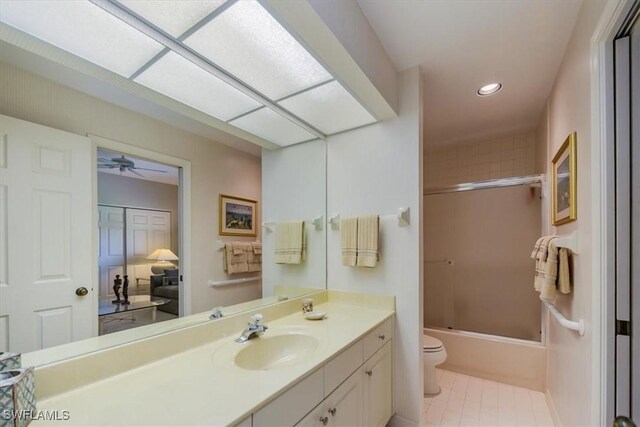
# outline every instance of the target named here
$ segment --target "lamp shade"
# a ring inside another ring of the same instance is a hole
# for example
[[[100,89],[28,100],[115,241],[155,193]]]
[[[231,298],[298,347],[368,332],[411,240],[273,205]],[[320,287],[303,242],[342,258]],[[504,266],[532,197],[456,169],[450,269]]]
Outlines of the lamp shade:
[[[176,261],[180,259],[169,249],[157,249],[146,258],[150,260],[165,261]]]

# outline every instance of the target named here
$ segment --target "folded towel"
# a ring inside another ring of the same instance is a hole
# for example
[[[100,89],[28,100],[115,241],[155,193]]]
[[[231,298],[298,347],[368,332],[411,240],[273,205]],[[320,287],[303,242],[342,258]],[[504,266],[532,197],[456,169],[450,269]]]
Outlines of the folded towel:
[[[545,273],[543,283],[541,290],[541,297],[547,300],[552,300],[555,298],[556,290],[556,283],[558,275],[558,249],[553,240],[550,240],[548,246],[548,255],[545,264]]]
[[[262,244],[259,242],[253,242],[249,244],[247,254],[248,272],[258,272],[262,270]]]
[[[252,242],[251,245],[252,245],[252,249],[254,254],[262,254],[262,243],[260,242]]]
[[[275,238],[276,242],[275,249],[275,262],[278,264],[300,264],[305,259],[306,249],[305,229],[303,221],[289,221],[287,222],[280,222],[276,223]]]
[[[570,270],[569,261],[569,250],[566,248],[560,248],[559,253],[559,268],[557,290],[564,294],[567,294],[571,292]]]
[[[361,216],[357,218],[357,258],[356,265],[360,267],[375,267],[379,259],[379,215],[369,215],[367,216]]]
[[[351,218],[345,218],[341,219],[340,224],[342,259],[342,264],[346,266],[356,266],[357,256],[358,230],[358,217],[353,217]]]
[[[533,251],[531,257],[536,259],[536,263],[534,279],[534,289],[539,292],[541,292],[545,282],[546,268],[546,263],[548,255],[548,247],[551,240],[555,238],[554,236],[544,236],[537,241]]]
[[[228,242],[225,244],[224,259],[224,270],[228,275],[249,272],[249,267],[247,258],[246,247],[247,244],[243,242]]]

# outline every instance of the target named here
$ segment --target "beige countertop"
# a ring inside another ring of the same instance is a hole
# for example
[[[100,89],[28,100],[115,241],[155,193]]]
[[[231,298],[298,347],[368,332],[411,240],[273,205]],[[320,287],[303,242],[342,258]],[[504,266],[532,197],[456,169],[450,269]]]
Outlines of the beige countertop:
[[[295,365],[271,370],[257,371],[242,369],[234,364],[233,357],[244,346],[252,346],[260,337],[242,345],[234,342],[242,330],[191,349],[135,368],[99,381],[38,401],[38,411],[69,411],[70,420],[49,422],[58,425],[139,425],[229,425],[240,421],[312,372],[393,314],[393,309],[355,305],[344,302],[328,302],[316,306],[316,310],[327,311],[327,319],[316,321],[306,320],[299,311],[267,322],[269,328],[263,337],[299,332],[315,337],[319,343],[317,349],[303,361]],[[32,425],[48,425],[46,421],[37,421]],[[175,332],[175,339],[180,339],[180,332]],[[128,357],[136,358],[133,351]]]

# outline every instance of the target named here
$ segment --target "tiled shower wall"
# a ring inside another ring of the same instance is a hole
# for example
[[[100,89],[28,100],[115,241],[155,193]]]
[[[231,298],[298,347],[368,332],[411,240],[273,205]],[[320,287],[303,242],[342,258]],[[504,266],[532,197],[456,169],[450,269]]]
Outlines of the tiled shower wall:
[[[495,139],[461,143],[431,148],[425,146],[425,187],[444,186],[462,183],[536,174],[536,136],[533,132]]]

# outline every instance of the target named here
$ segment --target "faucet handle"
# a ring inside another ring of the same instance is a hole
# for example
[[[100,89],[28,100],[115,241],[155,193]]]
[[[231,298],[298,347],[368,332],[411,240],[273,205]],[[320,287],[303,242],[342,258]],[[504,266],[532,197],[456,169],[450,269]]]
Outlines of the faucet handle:
[[[263,318],[263,316],[259,313],[257,313],[251,316],[251,320],[253,324],[258,325],[260,324]]]

